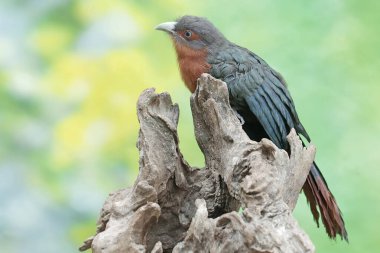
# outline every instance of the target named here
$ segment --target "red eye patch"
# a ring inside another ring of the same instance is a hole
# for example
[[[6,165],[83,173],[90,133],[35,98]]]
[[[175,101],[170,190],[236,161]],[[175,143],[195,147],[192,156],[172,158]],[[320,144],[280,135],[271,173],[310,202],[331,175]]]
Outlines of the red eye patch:
[[[196,33],[192,31],[188,30],[182,30],[177,32],[181,37],[187,40],[193,41],[194,40],[199,40],[200,38],[200,36]]]

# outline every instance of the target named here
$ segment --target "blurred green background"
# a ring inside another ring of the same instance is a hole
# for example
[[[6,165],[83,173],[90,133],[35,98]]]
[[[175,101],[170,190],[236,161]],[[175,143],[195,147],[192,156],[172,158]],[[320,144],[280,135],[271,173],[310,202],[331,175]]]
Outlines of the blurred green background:
[[[181,82],[170,40],[163,33],[154,31],[153,27],[159,23],[172,20],[185,14],[206,16],[232,41],[257,53],[282,74],[287,80],[301,119],[317,148],[317,160],[343,211],[349,234],[350,244],[328,240],[323,228],[317,229],[302,195],[295,212],[300,224],[311,237],[319,252],[376,252],[380,246],[380,154],[378,149],[380,133],[380,86],[378,81],[380,68],[380,5],[380,1],[332,0],[310,1],[293,0],[281,1],[239,1],[217,0],[209,1],[149,0],[45,0],[1,0],[0,6],[0,252],[75,252],[82,241],[94,233],[97,216],[107,193],[132,184],[138,169],[138,153],[135,147],[138,131],[135,104],[141,91],[149,87],[156,87],[158,91],[168,91],[180,106],[181,113],[179,127],[182,151],[191,165],[203,166],[203,158],[195,142],[189,105],[189,93]]]

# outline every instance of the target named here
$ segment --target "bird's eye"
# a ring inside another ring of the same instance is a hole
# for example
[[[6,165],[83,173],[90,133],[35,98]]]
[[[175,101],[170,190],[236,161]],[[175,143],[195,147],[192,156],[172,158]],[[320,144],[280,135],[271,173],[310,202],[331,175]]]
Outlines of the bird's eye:
[[[190,30],[186,30],[184,34],[186,36],[184,37],[190,38],[192,36],[192,32]]]

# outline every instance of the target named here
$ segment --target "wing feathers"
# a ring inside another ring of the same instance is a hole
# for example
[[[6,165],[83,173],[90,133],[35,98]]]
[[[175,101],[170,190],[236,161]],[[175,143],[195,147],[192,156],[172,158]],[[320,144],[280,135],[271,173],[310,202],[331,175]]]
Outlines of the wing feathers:
[[[284,85],[279,86],[278,83],[279,81],[272,76],[271,76],[270,80],[277,80],[277,82],[272,82],[268,84],[266,83],[262,85],[265,86],[267,93],[271,90],[277,95],[278,95],[282,102],[282,106],[281,104],[278,105],[282,107],[286,106],[288,110],[291,114],[292,122],[293,122],[292,126],[288,124],[290,128],[294,127],[296,129],[297,133],[302,134],[310,143],[310,138],[300,121],[298,117],[298,114],[296,113],[294,104],[289,92]]]
[[[258,94],[265,100],[266,106],[268,106],[270,110],[272,118],[273,118],[276,126],[277,130],[280,134],[280,140],[282,145],[286,150],[288,146],[288,145],[287,141],[285,137],[287,136],[289,127],[285,127],[284,120],[279,111],[275,106],[273,102],[264,91],[262,86],[258,88]],[[258,97],[260,96],[255,96]]]
[[[294,128],[293,118],[292,117],[287,107],[284,106],[278,94],[268,85],[263,85],[262,88],[264,92],[265,92],[277,109],[279,111],[289,127],[290,128]]]
[[[246,98],[246,102],[248,105],[250,109],[255,115],[259,121],[262,126],[263,126],[269,137],[278,147],[281,147],[281,141],[280,143],[281,138],[276,130],[274,121],[270,114],[269,109],[265,104],[264,106],[262,99],[259,98],[255,96],[251,96]]]

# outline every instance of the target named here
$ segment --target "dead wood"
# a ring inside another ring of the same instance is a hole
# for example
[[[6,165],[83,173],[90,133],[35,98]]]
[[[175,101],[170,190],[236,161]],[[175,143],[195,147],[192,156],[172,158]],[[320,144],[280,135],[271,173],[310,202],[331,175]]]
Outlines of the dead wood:
[[[197,90],[191,97],[191,104],[197,141],[205,157],[206,167],[202,169],[190,167],[179,150],[177,129],[179,110],[177,105],[172,103],[168,93],[155,94],[153,89],[145,90],[140,96],[137,107],[140,126],[138,146],[140,153],[139,174],[133,187],[118,191],[110,195],[103,206],[98,224],[96,235],[86,241],[80,250],[92,249],[94,253],[129,252],[295,252],[314,252],[314,247],[308,236],[304,233],[292,215],[293,210],[315,155],[314,146],[305,149],[293,129],[288,137],[291,149],[290,158],[285,151],[277,148],[270,140],[264,139],[260,142],[251,141],[242,129],[241,124],[229,104],[226,84],[204,73],[199,80]]]

